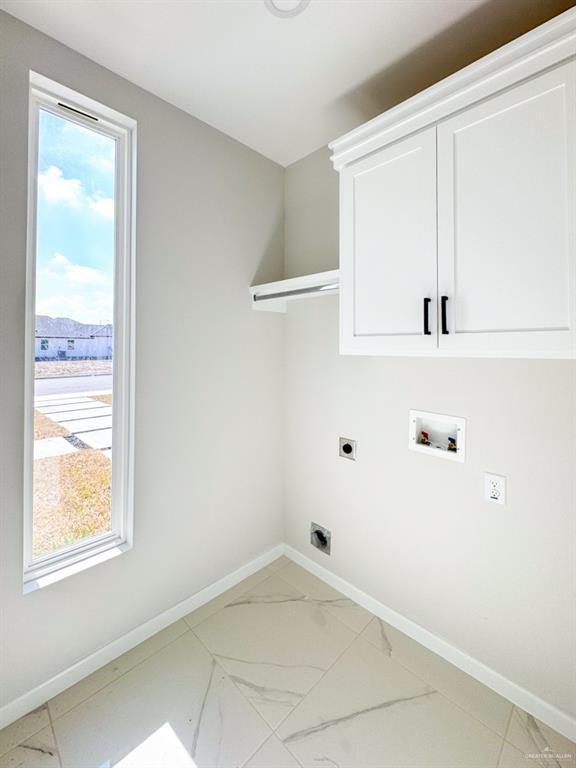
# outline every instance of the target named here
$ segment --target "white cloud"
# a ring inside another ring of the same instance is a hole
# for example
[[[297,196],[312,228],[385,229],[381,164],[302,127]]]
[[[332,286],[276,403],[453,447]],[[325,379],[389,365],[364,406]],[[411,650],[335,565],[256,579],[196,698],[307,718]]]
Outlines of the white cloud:
[[[107,218],[112,219],[114,218],[114,200],[111,198],[95,197],[90,199],[89,204],[91,210]]]
[[[58,167],[51,165],[44,174],[39,174],[38,179],[38,186],[43,192],[47,202],[52,203],[64,202],[75,206],[80,204],[83,193],[83,188],[80,179],[65,179],[62,172]]]
[[[95,292],[87,300],[86,294],[55,295],[55,294],[39,299],[36,304],[36,313],[56,317],[69,317],[83,323],[94,324],[104,324],[112,322],[113,312],[113,303],[111,295],[101,292]]]
[[[55,253],[47,266],[38,273],[36,312],[54,317],[70,317],[81,322],[97,324],[111,322],[113,315],[113,292],[111,275],[102,270],[74,263],[62,253]]]
[[[54,257],[52,258],[51,263],[55,266],[66,266],[70,264],[69,258],[60,253],[55,253]]]
[[[112,174],[115,169],[115,162],[113,158],[108,157],[101,155],[94,155],[90,157],[90,164],[98,169],[103,172]]]
[[[91,196],[86,193],[80,179],[65,178],[61,169],[51,164],[46,171],[38,175],[38,188],[43,192],[45,199],[48,203],[64,203],[76,207],[86,206],[93,212],[108,219],[114,219],[114,202],[113,198],[104,197],[99,194]]]
[[[56,253],[50,263],[53,269],[42,271],[45,274],[52,277],[65,277],[71,284],[94,285],[100,285],[106,283],[106,274],[101,270],[94,268],[73,263],[67,257],[60,253]]]
[[[94,268],[72,264],[66,269],[66,274],[70,282],[74,284],[101,284],[105,282],[105,276],[103,272]]]

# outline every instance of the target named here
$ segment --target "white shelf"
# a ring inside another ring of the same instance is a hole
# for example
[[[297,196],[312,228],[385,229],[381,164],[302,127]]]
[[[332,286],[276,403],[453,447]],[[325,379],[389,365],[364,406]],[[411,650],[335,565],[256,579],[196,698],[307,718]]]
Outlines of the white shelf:
[[[254,286],[250,287],[253,309],[261,311],[286,312],[287,302],[292,300],[312,297],[327,294],[337,293],[339,289],[339,270],[332,270]]]

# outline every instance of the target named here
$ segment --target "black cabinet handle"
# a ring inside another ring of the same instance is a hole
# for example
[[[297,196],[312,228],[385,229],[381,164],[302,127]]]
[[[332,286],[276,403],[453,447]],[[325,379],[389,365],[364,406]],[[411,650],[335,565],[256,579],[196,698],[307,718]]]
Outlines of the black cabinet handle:
[[[431,300],[430,298],[423,298],[423,324],[424,328],[423,333],[425,335],[431,335],[431,332],[429,328],[429,307]]]
[[[441,326],[442,330],[441,331],[444,336],[449,334],[447,327],[447,317],[446,308],[448,297],[446,296],[441,296]]]

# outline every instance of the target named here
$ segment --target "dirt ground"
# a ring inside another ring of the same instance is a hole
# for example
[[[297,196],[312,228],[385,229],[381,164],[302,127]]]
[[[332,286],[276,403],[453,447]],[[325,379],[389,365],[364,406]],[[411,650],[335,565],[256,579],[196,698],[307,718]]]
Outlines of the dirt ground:
[[[54,361],[40,361],[35,363],[35,378],[43,378],[63,376],[75,376],[105,374],[112,374],[112,360],[58,360]]]

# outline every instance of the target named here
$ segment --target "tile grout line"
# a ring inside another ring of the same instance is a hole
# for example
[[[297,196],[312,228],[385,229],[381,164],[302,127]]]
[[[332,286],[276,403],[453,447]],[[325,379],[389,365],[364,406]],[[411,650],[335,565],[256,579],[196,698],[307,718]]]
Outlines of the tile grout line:
[[[467,715],[479,723],[504,741],[506,736],[499,733],[490,726],[450,697],[449,695],[438,689],[433,687],[422,675],[412,669],[399,661],[391,655],[389,657],[394,663],[420,680],[442,697],[455,706]],[[506,723],[503,730],[505,735],[515,706],[507,699],[500,697],[510,705],[510,712],[506,718]],[[377,644],[361,633],[361,638],[373,647],[380,650]],[[373,620],[382,621],[379,617],[375,616]]]
[[[194,628],[191,627],[190,630],[213,659],[220,666],[227,677],[234,686],[240,693],[244,699],[248,702],[250,706],[262,720],[271,732],[271,734],[275,734],[275,730],[271,726],[257,709],[250,699],[242,690],[238,684],[234,681],[226,670],[221,665],[216,654],[213,653],[205,644],[200,637],[195,631],[196,628],[209,619],[213,617],[225,609],[231,603],[227,603],[214,613],[208,616]],[[274,571],[261,580],[241,593],[245,594],[255,587],[260,586],[266,581],[271,578],[278,575],[279,571]]]
[[[270,725],[265,721],[263,717],[255,708],[231,678],[225,669],[207,648],[198,636],[191,630],[202,646],[208,652],[214,663],[221,671],[226,678],[234,687],[238,691],[242,697],[256,713],[260,719],[265,725],[270,733],[267,734],[265,739],[261,742],[250,756],[242,763],[243,767],[254,756],[269,739],[271,735],[274,735]]]
[[[106,683],[101,687],[94,691],[87,697],[70,708],[57,717],[53,718],[52,714],[50,710],[49,701],[41,708],[45,708],[48,716],[49,722],[54,738],[58,751],[58,755],[60,763],[60,766],[62,766],[59,749],[56,737],[54,726],[54,722],[55,722],[68,714],[78,707],[84,704],[96,695],[101,692],[110,685],[115,684],[119,680],[132,671],[143,664],[148,660],[160,652],[164,650],[188,633],[191,633],[201,644],[205,648],[204,644],[196,634],[193,629],[186,621],[186,617],[183,617],[174,622],[164,629],[167,629],[180,621],[182,621],[185,627],[184,631],[179,635],[172,640],[167,643],[149,654],[139,662],[135,664],[125,671],[113,679]],[[218,662],[212,655],[208,649],[206,649],[215,662],[223,671],[225,675],[229,678],[228,674],[226,672],[218,663]],[[273,731],[259,713],[257,713],[266,725],[273,735]],[[40,732],[43,728],[39,728],[39,729],[29,736],[28,739]],[[248,591],[256,585],[253,585],[243,590],[241,594],[243,594]],[[117,659],[122,657],[123,654],[115,659],[108,663],[114,663]],[[82,678],[76,685],[82,682],[88,678]],[[240,690],[240,692],[244,699],[248,700]],[[67,690],[74,686],[70,686],[69,688],[62,691],[63,694]],[[263,581],[271,576],[264,576]],[[263,571],[269,566],[265,566],[262,570]],[[231,679],[230,681],[234,686],[235,684]],[[215,612],[218,613],[222,608]],[[101,667],[98,669],[102,669],[105,667]],[[20,742],[19,746],[24,742]],[[234,687],[239,690],[237,686]],[[135,646],[136,649],[139,646]],[[130,651],[126,652],[130,654]],[[256,583],[261,583],[261,581]],[[96,672],[100,670],[95,670]],[[150,636],[154,637],[155,635]],[[273,573],[270,575],[274,575]]]
[[[426,685],[451,704],[456,707],[466,715],[480,724],[504,742],[506,739],[507,732],[514,709],[514,705],[507,699],[502,698],[509,703],[511,708],[506,720],[506,724],[504,728],[504,735],[500,734],[492,727],[470,712],[457,702],[445,693],[433,687],[428,681],[415,671],[401,663],[390,655],[391,660],[400,667],[411,674]],[[331,666],[323,673],[321,677],[307,693],[291,712],[284,718],[274,730],[275,735],[280,727],[285,721],[302,703],[323,678],[324,676],[334,665],[348,648],[352,646],[353,640]],[[356,633],[358,638],[361,638],[372,646],[380,650],[377,645],[363,634],[368,625],[373,621],[381,621],[376,615],[370,614],[372,618],[363,629]],[[329,609],[325,609],[342,624],[352,631],[355,632]],[[282,578],[282,572],[290,564],[286,564],[276,573]],[[294,588],[296,588],[286,579],[281,579]],[[356,605],[352,599],[348,598],[351,603]],[[499,750],[502,751],[503,747],[503,742]],[[291,560],[290,563],[299,564]],[[312,600],[311,596],[305,595]],[[302,569],[309,573],[307,569]],[[318,579],[324,583],[322,579]],[[333,590],[340,594],[337,590]],[[498,760],[501,758],[499,754]],[[341,595],[345,598],[347,596]]]
[[[111,685],[115,683],[129,673],[143,664],[151,658],[171,645],[192,630],[185,623],[186,629],[182,633],[145,657],[141,660],[117,676],[94,691],[84,699],[68,709],[57,717],[52,718],[49,705],[49,700],[46,704],[50,721],[56,722],[67,715],[78,707],[85,703]],[[83,682],[92,675],[109,665],[105,665],[89,675],[83,678],[75,684],[53,697],[53,699]],[[121,654],[120,656],[108,663],[112,664],[126,654]],[[184,619],[180,619],[163,629],[167,629],[182,620]],[[125,653],[129,653],[139,646],[137,646]]]
[[[303,592],[304,596],[310,604],[316,604],[325,609],[329,614],[350,631],[358,635],[359,636],[365,629],[371,621],[371,618],[362,629],[358,631],[351,627],[342,620],[335,610],[321,604],[326,601],[316,598]],[[276,573],[286,584],[294,589],[301,591],[300,587],[297,587],[281,575],[282,571],[286,566],[285,566]],[[349,598],[342,594],[342,598],[349,601],[354,607],[363,608]],[[374,615],[370,613],[367,609],[362,609],[369,613],[374,619]]]
[[[186,623],[190,631],[221,671],[222,673],[240,695],[250,708],[263,723],[269,732],[266,737],[247,758],[242,764],[242,767],[246,765],[275,733],[270,725],[256,708],[252,702],[248,697],[231,677],[224,667],[220,663],[218,659],[204,643],[195,630],[199,626],[206,621],[223,611],[230,604],[227,602],[213,613],[208,615],[200,622],[193,627]],[[241,591],[238,596],[244,595],[252,589],[260,585],[270,578],[277,575],[278,571],[270,569],[270,572],[266,574],[254,584]],[[270,568],[269,564],[256,573],[261,573]]]
[[[512,719],[514,713],[515,705],[512,705],[511,710],[507,719],[506,727],[505,727],[500,748],[496,765],[497,768],[500,764],[504,749],[505,744],[510,742],[507,742],[506,737],[508,733]]]
[[[512,711],[509,719],[503,746],[507,744],[515,750],[520,752],[524,749],[508,738],[511,728],[515,712],[518,713],[523,713],[531,717],[529,714],[516,705],[513,705]],[[532,739],[534,748],[539,749],[540,748],[532,736],[528,731],[527,727],[521,721],[520,726],[522,730],[527,732],[528,737]],[[563,738],[567,738],[571,750],[575,743],[567,737],[565,737],[561,734],[557,734]],[[544,734],[541,734],[546,741],[546,747],[550,747],[550,744]],[[573,757],[576,752],[575,749],[571,756]],[[560,750],[554,749],[557,753]],[[554,732],[554,728],[550,730]]]
[[[50,726],[56,721],[65,716],[103,690],[110,685],[117,681],[155,655],[169,646],[188,632],[192,632],[196,638],[197,636],[193,629],[186,620],[187,616],[183,616],[150,637],[147,640],[166,630],[181,621],[184,623],[185,628],[183,632],[175,638],[148,655],[139,662],[108,682],[104,684],[88,696],[77,703],[58,716],[53,718],[50,708],[49,702],[87,679],[108,665],[113,663],[123,656],[137,648],[142,643],[140,643],[96,670],[62,691],[14,722],[18,722],[37,711],[46,710]],[[0,752],[0,759],[14,749],[22,745],[26,740],[35,736],[48,725],[38,725],[33,731],[27,734],[26,738],[20,741],[5,752]],[[272,570],[269,574],[265,576],[255,584],[248,587],[239,594],[244,594],[277,572]],[[246,578],[250,578],[256,574],[264,571],[270,566],[268,565]],[[15,723],[10,723],[4,730]],[[229,589],[235,589],[238,585],[234,586]],[[218,613],[221,609],[219,609],[214,613]],[[219,596],[212,600],[217,600]],[[201,605],[199,608],[205,607]]]
[[[284,722],[303,702],[324,676],[359,636],[349,627],[345,627],[355,635],[350,642],[327,669],[323,671],[320,677],[308,692],[303,696],[301,701],[292,709],[286,715],[274,728],[267,722],[248,697],[230,676],[226,670],[221,666],[217,658],[204,643],[195,631],[195,628],[190,628],[193,634],[214,660],[221,668],[226,676],[264,723],[271,732],[267,739],[258,748],[251,756],[248,760],[250,760],[269,738],[271,734],[277,737],[277,730]],[[260,585],[269,579],[280,574],[281,570],[289,564],[286,565],[272,573],[252,587],[248,588],[243,594]],[[301,590],[295,587],[284,579],[280,578],[286,585],[299,592],[305,597],[308,597]],[[228,604],[206,618],[204,622],[226,608]],[[300,762],[285,745],[283,741],[279,739],[283,745],[297,761],[300,765]],[[344,624],[339,619],[339,623]]]
[[[217,614],[226,607],[229,603],[227,602],[220,608],[208,615],[192,627],[188,622],[187,617],[192,614],[188,614],[182,618],[190,630],[194,632],[194,629],[207,620]],[[239,596],[243,595],[269,578],[275,573],[273,571],[272,573],[265,575],[261,579],[240,592]],[[211,603],[221,598],[226,593],[223,593],[190,613],[193,613],[206,607]],[[262,573],[270,566],[264,566],[263,568],[246,578],[251,578],[257,574]],[[228,591],[234,590],[240,585],[236,585],[225,591]]]
[[[505,735],[500,733],[454,700],[447,694],[440,690],[435,688],[420,674],[411,668],[400,662],[390,654],[390,658],[400,667],[416,677],[446,700],[493,733],[505,742],[515,705],[504,697],[500,697],[509,704],[511,709],[506,719],[506,723],[503,730]],[[368,611],[373,618],[356,634],[371,645],[379,650],[379,646],[369,638],[364,636],[364,632],[372,621],[384,621]],[[349,629],[354,632],[355,631],[341,620],[336,614],[327,608],[330,613]],[[277,572],[280,577],[282,571],[290,565],[286,564]],[[349,600],[353,605],[359,605],[344,595],[341,596]],[[291,565],[294,564],[302,568],[296,561],[289,560]],[[309,575],[315,576],[315,574],[311,574],[307,569],[303,568]],[[287,579],[282,579],[291,586],[294,587]],[[333,588],[338,594],[343,594]],[[316,576],[324,584],[323,580]],[[300,706],[301,701],[296,707]],[[309,596],[311,600],[315,599]],[[449,662],[444,663],[449,664]]]
[[[303,696],[301,701],[288,713],[276,727],[274,731],[275,736],[280,727],[284,724],[288,717],[295,713],[298,708],[302,706],[305,701],[316,688],[324,678],[326,675],[358,639],[361,636],[357,633],[342,651],[321,675],[319,679],[314,684],[307,693]],[[284,746],[293,754],[289,747],[284,744],[284,741],[277,736]]]
[[[270,734],[265,741],[258,747],[240,767],[240,768],[244,768],[255,756],[258,752],[271,738],[275,737],[280,741],[276,735],[274,731]],[[302,768],[304,768],[303,764],[290,752],[288,753],[294,758],[297,764]],[[288,751],[288,750],[281,741],[282,746]]]
[[[29,739],[34,737],[44,729],[50,725],[50,721],[47,703],[46,703],[37,707],[33,710],[4,728],[1,732],[6,730],[16,723],[20,722],[20,720],[24,719],[30,715],[45,709],[48,715],[49,721],[48,725],[38,726],[22,740],[12,746],[7,750],[0,753],[0,759],[3,758],[15,749],[19,747]]]
[[[511,728],[515,710],[517,705],[513,705],[512,708],[509,719],[508,720],[507,725],[504,736],[504,739],[508,741],[508,736]]]
[[[244,768],[257,753],[267,742],[270,738],[270,736],[268,736],[265,741],[256,748],[242,764],[239,768]],[[272,735],[274,735],[273,732]]]
[[[346,652],[354,643],[354,642],[360,638],[374,647],[378,648],[375,644],[363,637],[363,633],[368,625],[373,621],[378,619],[376,616],[368,611],[372,617],[372,618],[366,625],[363,629],[357,632],[347,625],[338,617],[331,613],[329,614],[334,616],[337,620],[355,634],[355,636],[352,640],[343,650],[329,667],[323,672],[321,676],[307,693],[303,697],[301,701],[288,713],[276,727],[274,730],[274,734],[277,735],[277,732],[287,719],[302,705],[309,695],[310,695],[323,679],[324,677],[334,666],[342,657]],[[290,564],[286,564],[276,573],[281,577],[281,572]],[[283,740],[278,736],[277,737],[282,743],[290,752],[293,755],[292,751],[285,745]],[[286,583],[294,588],[296,588],[285,579],[281,579]],[[431,688],[427,682],[418,676],[417,677],[423,682]],[[406,668],[399,664],[403,668],[407,671],[413,674],[412,671]],[[300,567],[299,564],[291,560],[290,563],[295,564]],[[357,605],[355,602],[348,598],[352,604]],[[467,715],[472,716],[464,710]],[[395,659],[393,663],[398,663]],[[320,579],[321,583],[326,583],[324,582]],[[311,573],[304,569],[307,573]],[[341,594],[337,590],[333,590]],[[343,597],[347,597],[344,594]],[[450,702],[454,704],[456,702]],[[315,574],[310,574],[313,576]],[[451,701],[450,699],[447,700]]]
[[[326,669],[321,673],[320,677],[290,712],[273,728],[256,709],[250,700],[233,680],[196,633],[195,628],[199,626],[205,621],[224,610],[229,603],[228,602],[193,627],[188,624],[185,616],[168,626],[172,626],[183,620],[183,632],[156,650],[145,656],[142,660],[96,690],[84,699],[57,717],[53,717],[48,701],[38,709],[46,709],[50,727],[58,753],[59,766],[62,768],[62,761],[54,727],[54,723],[81,705],[85,703],[110,685],[114,684],[128,673],[140,666],[146,661],[170,646],[189,632],[196,638],[214,661],[225,676],[234,686],[241,696],[250,706],[267,728],[268,734],[266,738],[242,765],[246,765],[270,738],[273,734],[289,752],[299,765],[300,761],[284,743],[277,733],[286,720],[304,703],[320,683],[328,672],[337,664],[342,657],[352,646],[359,637],[373,647],[379,649],[378,645],[362,634],[371,622],[379,619],[368,611],[372,618],[361,630],[357,631],[343,622],[337,615],[326,608],[328,613],[351,632],[353,636],[351,640],[342,651]],[[510,704],[511,708],[507,718],[503,736],[496,731],[441,691],[437,691],[441,696],[491,732],[498,736],[501,741],[496,766],[501,759],[505,745],[508,744],[517,749],[507,738],[514,713],[515,707],[508,699],[502,698]],[[281,581],[302,594],[304,598],[309,598],[311,603],[315,600],[283,577],[282,572],[295,561],[290,560],[277,570],[270,569],[261,579],[242,590],[238,594],[243,595],[274,576],[279,576]],[[419,679],[428,686],[427,681],[418,674],[395,659],[392,659],[394,663]],[[26,738],[31,738],[43,729],[38,728]],[[264,566],[259,573],[264,572],[270,566]],[[15,746],[23,745],[25,739]],[[354,601],[347,597],[353,605]],[[235,599],[231,598],[230,603]],[[123,654],[116,658],[121,658]]]
[[[250,700],[231,677],[226,670],[220,663],[218,659],[207,647],[193,629],[190,629],[190,631],[210,657],[215,665],[220,669],[222,673],[249,706],[251,709],[264,724],[269,732],[264,741],[260,743],[254,751],[243,764],[244,766],[268,740],[274,732],[270,725],[258,711]]]
[[[330,666],[324,671],[319,679],[305,695],[302,699],[283,719],[276,727],[274,730],[275,736],[278,730],[288,718],[291,715],[303,704],[306,699],[312,692],[322,680],[324,677],[340,659],[344,654],[353,644],[357,639],[362,638],[364,641],[369,643],[373,647],[377,648],[377,646],[366,638],[363,637],[363,633],[368,625],[373,621],[378,619],[376,616],[368,611],[372,617],[363,629],[357,632],[347,625],[338,617],[334,616],[337,620],[355,634],[355,636],[352,640],[346,647],[338,656]],[[281,572],[290,564],[286,564],[276,573],[281,577]],[[394,660],[394,662],[399,664],[403,668],[407,671],[413,674],[412,671],[400,664]],[[281,579],[286,583],[294,588],[296,588],[285,579]],[[423,682],[431,688],[427,682],[418,676],[417,677]],[[299,564],[291,560],[290,563],[295,564],[300,567]],[[349,599],[352,604],[357,605],[356,603],[349,598],[345,599]],[[309,573],[306,569],[302,569]],[[341,594],[337,590],[333,590]],[[280,739],[285,747],[284,743],[284,742]],[[290,754],[293,754],[290,749]],[[343,597],[347,597],[344,594]],[[466,714],[470,715],[466,711]],[[313,576],[315,574],[310,574]],[[330,615],[335,615],[331,613]],[[321,579],[322,583],[324,583]],[[288,749],[290,747],[286,747]],[[447,700],[451,701],[450,699]]]
[[[290,748],[278,734],[277,731],[292,714],[301,706],[320,683],[325,676],[351,647],[357,640],[361,640],[376,648],[376,646],[365,638],[359,633],[353,640],[342,652],[334,662],[294,708],[278,725],[274,731],[274,733],[283,745],[289,751],[291,755],[297,759]],[[458,705],[441,692],[431,686],[421,677],[414,675],[431,689],[430,691],[440,696],[459,709],[466,715],[481,725],[497,737],[501,741],[496,761],[495,761],[493,768],[498,768],[499,763],[504,744],[506,742],[505,738],[467,711]],[[393,662],[406,671],[413,674],[411,670],[405,667],[395,660],[391,659]],[[507,722],[511,719],[513,709],[508,717]]]
[[[55,746],[57,754],[59,768],[63,768],[62,757],[54,726],[54,722],[47,701],[46,703],[46,708],[49,720],[49,723]]]

